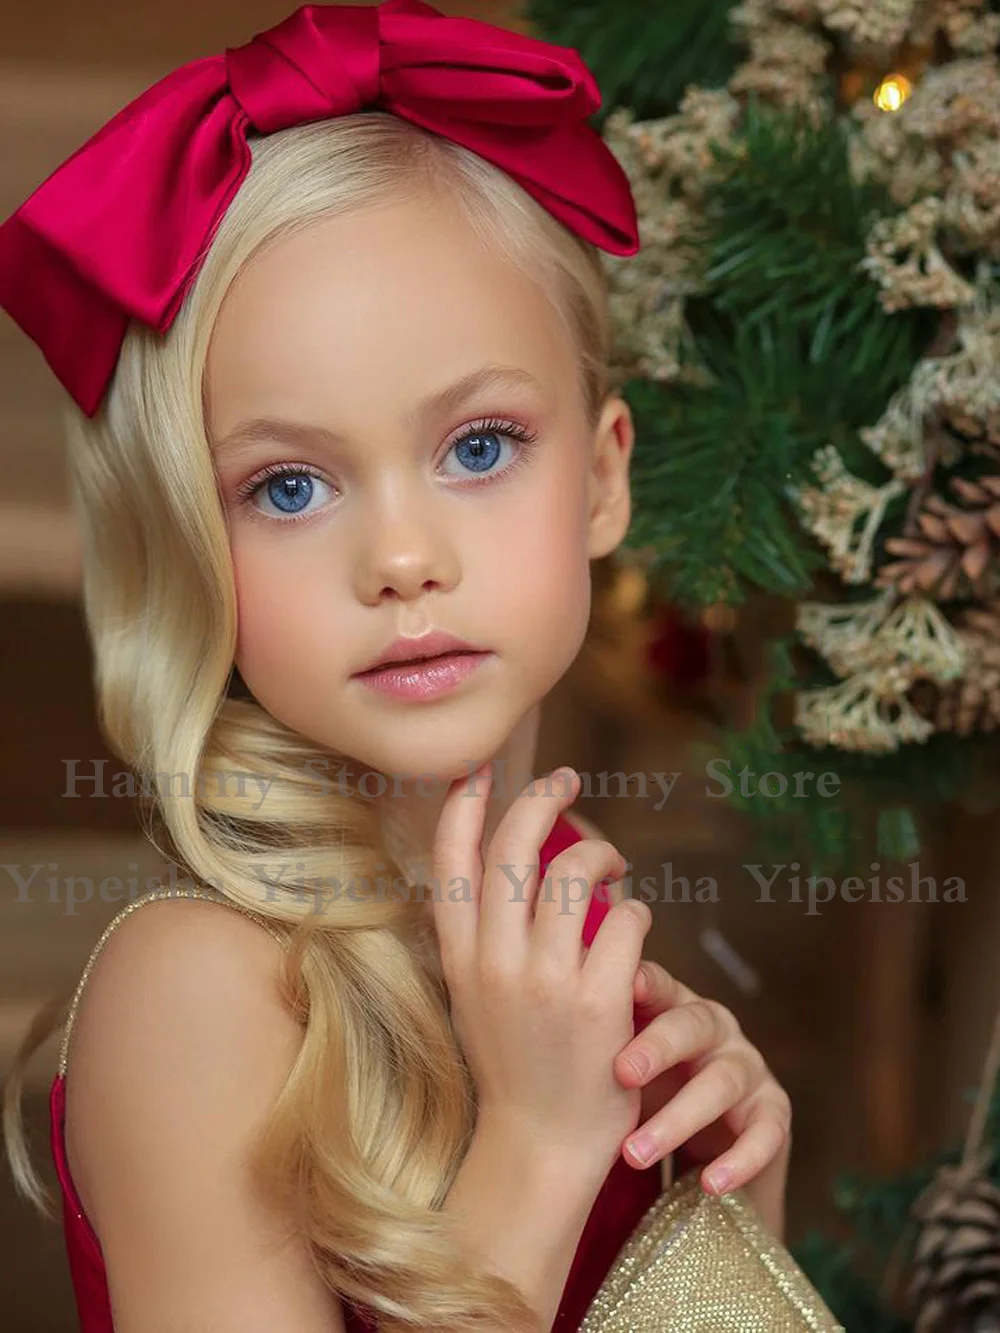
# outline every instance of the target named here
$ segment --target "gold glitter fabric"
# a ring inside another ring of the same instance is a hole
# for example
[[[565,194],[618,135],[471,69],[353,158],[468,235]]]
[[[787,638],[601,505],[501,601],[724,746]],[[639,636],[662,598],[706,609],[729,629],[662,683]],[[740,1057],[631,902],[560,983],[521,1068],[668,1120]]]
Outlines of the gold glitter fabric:
[[[697,1172],[690,1172],[661,1194],[623,1247],[594,1298],[579,1329],[579,1333],[813,1333],[845,1333],[784,1245],[769,1231],[741,1189],[718,1198],[703,1192]]]

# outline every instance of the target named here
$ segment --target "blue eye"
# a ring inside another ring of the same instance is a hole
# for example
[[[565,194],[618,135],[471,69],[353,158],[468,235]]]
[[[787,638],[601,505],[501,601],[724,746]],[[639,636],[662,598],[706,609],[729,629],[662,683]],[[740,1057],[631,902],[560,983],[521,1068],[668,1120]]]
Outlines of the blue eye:
[[[269,517],[296,517],[314,511],[317,506],[309,504],[316,493],[317,482],[321,488],[326,485],[321,478],[301,466],[287,465],[275,465],[265,470],[263,476],[249,484],[242,498],[251,500],[262,513]]]
[[[307,474],[298,475],[286,474],[285,476],[271,479],[266,485],[267,496],[280,509],[285,512],[298,512],[308,504],[313,491],[313,479]]]
[[[536,437],[515,422],[491,420],[477,423],[464,435],[452,445],[447,457],[453,456],[461,463],[462,472],[447,474],[453,476],[490,473],[503,476],[511,467],[511,461],[508,456],[507,465],[497,469],[495,465],[504,451],[504,444],[515,456],[513,463],[519,463]]]
[[[470,434],[454,445],[455,453],[463,465],[477,472],[485,471],[492,467],[501,453],[501,447],[495,432]]]

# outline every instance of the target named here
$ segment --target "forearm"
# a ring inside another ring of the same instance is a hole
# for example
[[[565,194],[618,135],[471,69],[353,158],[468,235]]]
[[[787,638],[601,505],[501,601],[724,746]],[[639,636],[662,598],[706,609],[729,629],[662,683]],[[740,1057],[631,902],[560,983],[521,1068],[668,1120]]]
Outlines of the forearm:
[[[582,1231],[602,1181],[541,1146],[525,1143],[527,1136],[493,1125],[479,1127],[442,1208],[456,1218],[463,1243],[474,1262],[515,1283],[539,1318],[539,1328],[548,1333],[553,1324]]]

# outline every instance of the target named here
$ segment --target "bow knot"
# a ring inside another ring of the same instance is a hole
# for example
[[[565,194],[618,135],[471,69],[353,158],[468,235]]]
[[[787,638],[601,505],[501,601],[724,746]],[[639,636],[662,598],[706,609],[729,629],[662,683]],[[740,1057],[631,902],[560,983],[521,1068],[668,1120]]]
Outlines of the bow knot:
[[[506,173],[564,225],[589,242],[617,255],[632,255],[640,247],[635,208],[626,173],[586,118],[601,106],[597,83],[576,51],[470,19],[447,17],[422,0],[385,0],[376,6],[307,5],[246,44],[179,67],[132,101],[75,153],[0,227],[0,303],[42,349],[50,365],[87,416],[95,414],[111,380],[130,319],[163,333],[175,318],[215,230],[251,166],[247,127],[266,135],[295,125],[377,107],[478,154]]]
[[[298,10],[274,28],[256,36],[243,46],[226,49],[225,58],[230,91],[256,131],[265,135],[302,123],[351,113],[376,105],[380,94],[380,40],[378,8],[309,5]]]

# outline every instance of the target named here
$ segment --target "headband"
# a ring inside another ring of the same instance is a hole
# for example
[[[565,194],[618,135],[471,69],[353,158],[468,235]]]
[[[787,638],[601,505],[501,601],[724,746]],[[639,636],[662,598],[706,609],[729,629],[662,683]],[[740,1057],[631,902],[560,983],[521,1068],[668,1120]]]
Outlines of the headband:
[[[96,414],[114,372],[128,322],[137,320],[162,334],[171,326],[213,235],[250,167],[247,132],[267,135],[295,125],[374,108],[384,110],[472,150],[502,169],[567,228],[612,255],[631,255],[640,248],[635,207],[626,174],[588,118],[602,103],[596,82],[578,52],[472,19],[447,17],[421,0],[387,0],[375,6],[307,5],[244,45],[180,66],[127,105],[41,184],[0,229],[0,304],[42,349],[47,362],[87,416]]]

